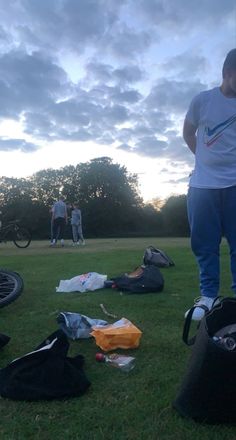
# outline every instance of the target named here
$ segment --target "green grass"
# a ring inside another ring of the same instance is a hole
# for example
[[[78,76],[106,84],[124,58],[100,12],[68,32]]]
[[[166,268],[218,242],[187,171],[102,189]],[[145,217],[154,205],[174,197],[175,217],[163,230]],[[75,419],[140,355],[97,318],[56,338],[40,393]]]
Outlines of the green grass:
[[[85,371],[92,384],[88,392],[82,397],[59,401],[17,402],[0,398],[1,419],[0,432],[0,440],[50,439],[121,440],[219,440],[236,440],[236,428],[231,426],[209,426],[181,418],[171,407],[171,403],[175,397],[186,367],[191,351],[182,341],[183,314],[198,294],[198,273],[189,245],[189,239],[142,238],[144,239],[119,239],[87,240],[86,246],[77,249],[69,247],[50,249],[47,242],[33,242],[27,250],[16,249],[11,243],[0,245],[0,266],[18,271],[24,279],[25,287],[23,294],[16,302],[0,310],[1,320],[0,332],[11,336],[11,340],[7,346],[1,350],[0,367],[4,367],[11,360],[32,350],[53,331],[57,329],[56,316],[61,311],[78,312],[94,318],[106,319],[113,323],[101,310],[100,303],[104,304],[108,311],[120,317],[126,317],[141,329],[143,333],[139,349],[117,352],[135,355],[136,359],[136,368],[127,374],[106,365],[95,363],[95,353],[99,350],[93,339],[71,342],[69,355],[83,354],[86,360]],[[162,270],[165,281],[164,291],[158,294],[128,295],[108,289],[83,294],[75,293],[56,293],[55,288],[61,279],[68,279],[83,272],[94,271],[112,276],[131,271],[141,263],[144,250],[150,244],[163,249],[172,257],[176,264],[174,268]],[[227,246],[222,243],[222,295],[230,295],[230,277]]]

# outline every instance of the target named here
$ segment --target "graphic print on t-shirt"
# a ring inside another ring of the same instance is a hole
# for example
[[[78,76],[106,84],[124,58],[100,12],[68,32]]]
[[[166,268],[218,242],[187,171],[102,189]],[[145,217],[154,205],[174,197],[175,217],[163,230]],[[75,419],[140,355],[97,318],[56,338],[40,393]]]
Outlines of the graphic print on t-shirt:
[[[206,146],[210,146],[217,141],[218,138],[221,137],[224,131],[225,130],[236,121],[236,114],[235,114],[222,123],[218,124],[214,127],[213,128],[205,127],[205,132],[206,138],[205,142]]]

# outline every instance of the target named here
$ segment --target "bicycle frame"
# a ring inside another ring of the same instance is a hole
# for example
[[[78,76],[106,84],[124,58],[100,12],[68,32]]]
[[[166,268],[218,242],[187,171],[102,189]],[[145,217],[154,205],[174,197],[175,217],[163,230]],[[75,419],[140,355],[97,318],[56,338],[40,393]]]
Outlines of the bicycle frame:
[[[5,241],[7,241],[7,236],[11,234],[10,233],[17,231],[19,228],[18,223],[14,221],[15,222],[10,222],[5,226],[1,226],[0,229],[0,242]]]
[[[12,241],[15,245],[16,247],[21,248],[27,248],[29,245],[31,241],[31,232],[26,228],[20,224],[19,220],[15,220],[9,222],[4,226],[0,229],[0,242],[7,242],[8,240]]]

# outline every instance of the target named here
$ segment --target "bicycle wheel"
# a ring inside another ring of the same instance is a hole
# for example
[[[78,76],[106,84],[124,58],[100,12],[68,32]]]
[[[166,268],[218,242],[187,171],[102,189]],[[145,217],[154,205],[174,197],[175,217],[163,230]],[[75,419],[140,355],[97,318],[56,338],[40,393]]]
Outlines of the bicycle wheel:
[[[21,277],[18,273],[3,269],[0,268],[0,308],[1,308],[9,304],[15,300],[22,293],[23,287],[24,286],[23,281]]]
[[[31,236],[30,232],[27,229],[20,227],[15,231],[14,235],[13,242],[18,248],[24,248],[28,247],[31,241]]]

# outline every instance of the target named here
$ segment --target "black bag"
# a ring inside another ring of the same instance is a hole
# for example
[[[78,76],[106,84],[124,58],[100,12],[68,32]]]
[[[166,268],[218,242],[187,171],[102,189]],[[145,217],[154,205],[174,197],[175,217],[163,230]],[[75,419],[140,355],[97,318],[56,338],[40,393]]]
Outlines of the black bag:
[[[0,396],[16,400],[24,400],[31,401],[43,399],[48,400],[59,398],[73,397],[82,395],[89,387],[90,383],[83,371],[84,357],[81,355],[71,358],[67,357],[69,345],[68,339],[61,329],[51,335],[44,341],[33,351],[20,358],[13,361],[4,368],[0,369]]]
[[[174,408],[183,416],[191,418],[198,422],[215,423],[236,423],[236,349],[228,350],[225,345],[213,339],[214,335],[222,329],[230,325],[236,324],[236,298],[223,298],[202,318],[195,338],[188,338],[190,328],[191,316],[194,308],[191,308],[184,325],[183,340],[189,345],[193,344],[192,354],[190,360],[185,376],[177,396],[173,404]]]
[[[4,347],[10,340],[10,337],[4,334],[0,333],[0,349]]]
[[[164,287],[164,280],[159,268],[153,265],[148,266],[140,266],[132,272],[128,274],[124,274],[118,277],[112,279],[113,283],[113,287],[125,292],[134,293],[142,293],[161,292]]]
[[[144,265],[156,265],[156,266],[161,268],[170,267],[175,265],[172,259],[163,252],[163,251],[152,246],[149,246],[145,251],[143,258],[143,261]]]

